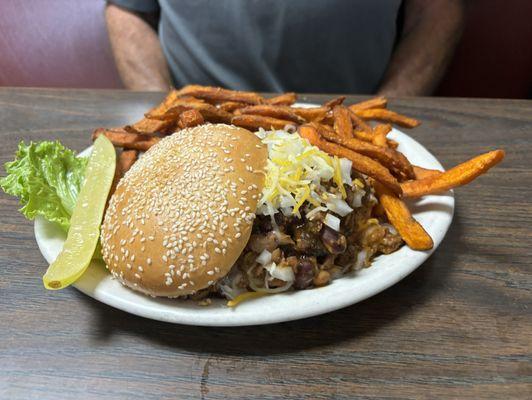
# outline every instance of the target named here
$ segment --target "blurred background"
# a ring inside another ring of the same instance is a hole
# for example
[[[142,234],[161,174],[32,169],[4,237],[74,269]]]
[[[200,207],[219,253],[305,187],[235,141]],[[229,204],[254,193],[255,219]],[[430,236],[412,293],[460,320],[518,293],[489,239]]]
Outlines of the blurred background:
[[[0,0],[0,86],[59,87],[84,88],[122,88],[110,47],[104,17],[105,0],[55,0],[51,1],[33,0]],[[532,98],[532,0],[466,0],[466,14],[464,31],[453,60],[435,94],[441,96],[507,98]]]

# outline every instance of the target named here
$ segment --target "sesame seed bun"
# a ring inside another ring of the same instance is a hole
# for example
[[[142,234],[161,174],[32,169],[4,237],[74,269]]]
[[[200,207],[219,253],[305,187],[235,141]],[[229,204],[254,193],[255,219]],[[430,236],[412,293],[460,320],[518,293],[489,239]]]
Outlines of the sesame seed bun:
[[[131,168],[120,182],[110,200],[103,222],[101,238],[104,261],[114,277],[129,287],[152,296],[174,297],[187,295],[209,286],[227,274],[243,250],[249,238],[256,209],[264,184],[267,149],[255,135],[244,129],[232,126],[207,124],[177,132],[150,148]]]

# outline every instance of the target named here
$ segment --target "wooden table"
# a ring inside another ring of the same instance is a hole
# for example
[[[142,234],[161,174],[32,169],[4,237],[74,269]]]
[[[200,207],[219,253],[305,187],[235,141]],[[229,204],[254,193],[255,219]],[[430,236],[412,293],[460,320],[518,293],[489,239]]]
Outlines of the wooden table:
[[[17,213],[17,200],[0,193],[0,399],[230,399],[471,398],[532,398],[532,298],[531,294],[532,234],[532,102],[433,98],[392,99],[390,107],[423,120],[422,126],[408,133],[432,151],[447,167],[480,152],[500,146],[508,152],[504,163],[471,185],[457,191],[455,221],[439,249],[422,267],[398,284],[373,298],[339,311],[305,320],[268,326],[240,328],[204,328],[161,323],[130,315],[95,301],[72,288],[57,292],[45,291],[40,279],[47,266],[35,243],[32,224]],[[94,127],[119,125],[134,120],[163,94],[112,91],[9,89],[0,89],[0,163],[12,160],[19,140],[57,139],[78,151],[90,145],[89,135]],[[325,96],[307,96],[307,100],[321,103]]]

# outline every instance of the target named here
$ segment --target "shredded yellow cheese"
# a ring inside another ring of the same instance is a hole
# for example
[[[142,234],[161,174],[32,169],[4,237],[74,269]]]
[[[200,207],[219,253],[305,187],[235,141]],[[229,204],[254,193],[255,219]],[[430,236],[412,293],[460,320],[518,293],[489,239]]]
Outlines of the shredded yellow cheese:
[[[321,183],[333,181],[339,193],[334,195],[345,199],[347,195],[342,178],[342,172],[339,158],[330,156],[316,147],[311,145],[308,141],[297,134],[283,131],[262,131],[257,134],[268,147],[269,155],[265,185],[258,207],[258,214],[270,215],[282,209],[285,213],[291,210],[291,214],[299,216],[301,208],[306,204],[315,207],[323,206],[327,200],[326,189]]]
[[[353,185],[357,186],[358,188],[362,189],[364,188],[364,184],[359,178],[355,178],[353,181]]]
[[[335,171],[334,172],[334,180],[341,193],[343,198],[345,199],[347,195],[343,184],[341,172],[340,163],[339,158],[335,156],[333,160],[334,160],[334,167]]]
[[[235,307],[239,304],[247,300],[249,300],[255,298],[264,297],[262,296],[268,295],[268,293],[262,292],[246,292],[237,296],[233,299],[228,301],[227,304],[228,307]]]

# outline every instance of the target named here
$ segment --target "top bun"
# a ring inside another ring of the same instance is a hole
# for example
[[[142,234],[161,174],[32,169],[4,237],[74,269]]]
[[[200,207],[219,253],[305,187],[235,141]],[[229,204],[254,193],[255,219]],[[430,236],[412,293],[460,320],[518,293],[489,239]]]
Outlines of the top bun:
[[[120,181],[109,202],[102,226],[101,240],[104,261],[114,277],[131,288],[152,296],[174,297],[187,295],[208,287],[227,274],[243,250],[249,238],[256,209],[264,184],[267,149],[254,134],[244,129],[232,126],[209,124],[183,130],[163,139],[147,151],[132,167]]]

